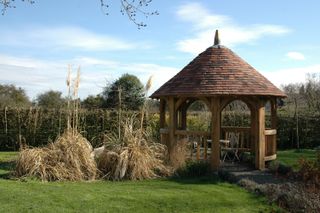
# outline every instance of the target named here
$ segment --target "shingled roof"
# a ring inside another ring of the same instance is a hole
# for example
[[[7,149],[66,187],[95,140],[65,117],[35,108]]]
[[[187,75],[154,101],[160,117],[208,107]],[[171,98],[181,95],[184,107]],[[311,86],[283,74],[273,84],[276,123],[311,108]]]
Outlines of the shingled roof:
[[[151,95],[152,98],[159,98],[165,96],[195,97],[200,96],[233,95],[239,96],[246,95],[286,97],[286,95],[266,78],[231,50],[219,44],[219,40],[216,36],[215,45],[208,48],[200,54],[177,74]]]

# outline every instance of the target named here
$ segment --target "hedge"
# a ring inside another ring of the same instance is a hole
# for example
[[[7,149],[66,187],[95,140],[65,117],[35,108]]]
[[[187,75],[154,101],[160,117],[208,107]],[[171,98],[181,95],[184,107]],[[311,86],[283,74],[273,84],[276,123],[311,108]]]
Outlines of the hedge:
[[[58,110],[54,109],[43,109],[39,108],[21,109],[9,109],[5,108],[0,114],[0,150],[18,150],[20,146],[20,143],[24,143],[30,146],[41,146],[46,144],[51,141],[52,141],[66,129],[67,123],[67,111],[63,109]],[[83,135],[95,146],[97,146],[103,142],[103,137],[105,132],[114,132],[117,126],[118,117],[117,112],[113,111],[99,110],[80,110],[79,114],[80,130]]]
[[[67,111],[63,109],[52,109],[32,108],[28,109],[8,108],[0,110],[0,151],[14,151],[19,149],[20,143],[24,143],[30,146],[41,146],[46,144],[51,141],[54,141],[57,136],[63,132],[66,127],[67,117]],[[117,133],[118,121],[118,115],[116,111],[111,111],[100,109],[90,110],[82,109],[79,114],[81,133],[91,142],[94,147],[102,145],[105,133]],[[320,116],[301,116],[299,119],[299,139],[301,148],[312,148],[320,146]],[[289,148],[296,148],[297,141],[296,132],[296,118],[280,115],[278,118],[278,148],[282,149]],[[248,125],[249,121],[250,115],[238,115],[233,113],[228,115],[223,116],[223,125]],[[154,138],[159,139],[159,114],[152,114],[147,117],[146,125]],[[191,120],[188,123],[190,129],[200,128],[207,129],[209,128],[202,125],[204,119],[200,116],[196,116],[193,114],[187,119]],[[129,116],[136,112],[122,112],[124,117]]]

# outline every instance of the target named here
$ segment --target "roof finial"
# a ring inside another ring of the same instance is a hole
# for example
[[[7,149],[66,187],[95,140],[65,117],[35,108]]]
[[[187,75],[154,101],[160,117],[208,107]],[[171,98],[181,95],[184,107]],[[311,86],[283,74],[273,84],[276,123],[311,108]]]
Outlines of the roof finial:
[[[217,29],[215,32],[214,45],[220,45],[219,33]]]

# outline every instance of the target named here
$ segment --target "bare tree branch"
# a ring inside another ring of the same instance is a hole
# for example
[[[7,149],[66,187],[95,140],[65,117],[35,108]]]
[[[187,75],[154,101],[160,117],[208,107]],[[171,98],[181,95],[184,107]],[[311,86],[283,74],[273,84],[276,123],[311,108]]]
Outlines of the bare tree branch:
[[[16,7],[13,3],[16,1],[14,0],[0,0],[0,5],[2,5],[1,14],[4,15],[8,8],[16,8]],[[23,2],[27,2],[31,4],[33,4],[36,2],[33,0],[20,0]]]
[[[120,2],[120,11],[122,15],[126,15],[129,19],[131,21],[140,29],[141,27],[145,27],[147,26],[144,22],[139,20],[142,15],[145,19],[153,15],[159,15],[158,11],[155,11],[157,10],[151,12],[147,11],[147,8],[153,0],[119,0]],[[1,12],[3,16],[9,8],[17,8],[14,4],[15,0],[0,0],[0,5],[2,5],[2,9]],[[111,0],[100,0],[100,5],[102,10],[104,14],[109,15],[108,11],[109,9],[109,3],[107,3]],[[20,0],[23,2],[27,2],[31,4],[35,4],[35,0]]]
[[[144,16],[144,18],[148,18],[150,16],[155,15],[159,15],[159,12],[155,10],[156,11],[149,12],[145,9],[151,4],[152,0],[120,0],[120,11],[122,15],[126,15],[129,19],[131,21],[136,25],[137,25],[140,30],[141,27],[145,27],[147,26],[144,22],[140,21],[136,18],[140,15]],[[102,8],[107,9],[109,8],[109,4],[106,3],[106,0],[100,0]],[[108,12],[105,12],[106,15],[108,15]]]

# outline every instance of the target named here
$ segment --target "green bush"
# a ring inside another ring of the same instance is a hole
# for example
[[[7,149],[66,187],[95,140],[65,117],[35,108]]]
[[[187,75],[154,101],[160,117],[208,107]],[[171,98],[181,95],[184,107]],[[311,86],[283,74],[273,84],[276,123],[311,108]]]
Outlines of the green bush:
[[[293,172],[293,171],[292,167],[291,167],[276,160],[275,161],[271,161],[268,166],[268,167],[272,173],[274,173],[286,176],[287,175],[288,175]]]
[[[204,112],[194,112],[187,115],[187,128],[188,130],[203,131],[210,131],[210,116],[207,116],[208,113]]]
[[[160,118],[159,114],[149,114],[146,119],[146,124],[147,132],[149,132],[150,133],[152,138],[156,141],[160,141],[160,121],[159,123]]]
[[[308,116],[300,115],[298,120],[299,128],[298,130],[299,134],[299,138],[300,148],[312,148],[320,146],[320,115]],[[296,133],[296,118],[285,115],[278,115],[277,138],[277,142],[278,148],[283,149],[293,148],[297,148],[297,141],[298,139]]]
[[[0,151],[15,151],[19,149],[20,143],[24,143],[30,146],[37,147],[46,145],[50,141],[54,141],[59,135],[63,133],[67,125],[67,117],[68,111],[64,109],[49,109],[35,108],[23,109],[10,108],[0,110]],[[99,109],[90,110],[82,109],[79,112],[80,133],[91,142],[94,147],[101,145],[104,139],[104,133],[106,132],[110,133],[115,132],[116,134],[118,127],[118,113],[115,111],[111,111]],[[125,111],[121,113],[123,117],[129,117],[136,112],[129,111]]]
[[[242,162],[251,164],[254,163],[254,155],[249,152],[246,152],[242,153],[240,157],[241,157],[241,160]]]
[[[64,109],[53,109],[31,108],[24,109],[10,108],[0,110],[0,150],[5,151],[19,150],[19,143],[21,142],[31,146],[41,146],[45,145],[50,141],[54,141],[58,135],[62,134],[66,126],[67,111]],[[95,147],[102,144],[104,133],[116,133],[118,128],[118,115],[117,111],[112,111],[100,109],[81,109],[79,113],[80,131]],[[299,120],[299,134],[300,148],[312,148],[320,146],[320,115],[314,115],[313,117],[300,115]],[[296,132],[296,119],[280,113],[278,117],[277,138],[277,143],[278,149],[296,148],[297,141]],[[187,123],[188,130],[195,130],[210,131],[211,113],[203,112],[193,112],[188,114]],[[237,113],[225,112],[222,117],[222,125],[227,126],[248,126],[250,123],[250,115],[245,113]],[[149,113],[145,120],[144,124],[155,140],[160,141],[159,126],[159,114],[155,113]],[[138,112],[127,111],[123,111],[121,116],[126,117]]]
[[[175,172],[175,176],[184,178],[189,177],[200,177],[207,176],[209,173],[210,175],[210,164],[207,162],[201,161],[197,162],[193,161],[188,161],[184,167],[180,168]]]
[[[307,160],[303,158],[299,160],[299,169],[298,174],[301,179],[305,182],[309,183],[314,184],[320,189],[320,150],[317,150],[317,159],[315,160]]]

